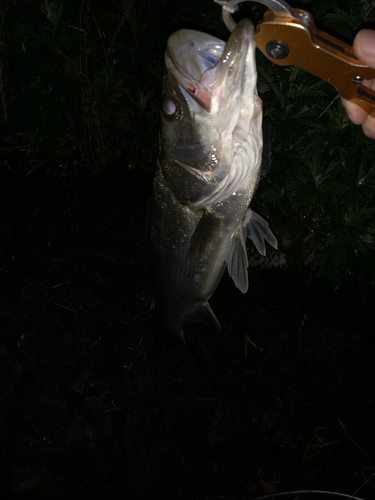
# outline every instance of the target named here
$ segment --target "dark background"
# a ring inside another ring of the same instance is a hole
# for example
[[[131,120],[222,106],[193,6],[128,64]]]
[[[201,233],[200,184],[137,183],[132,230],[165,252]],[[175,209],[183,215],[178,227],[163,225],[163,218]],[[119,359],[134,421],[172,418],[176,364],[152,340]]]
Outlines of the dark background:
[[[30,499],[120,498],[253,499],[277,491],[314,489],[339,492],[369,500],[375,496],[374,387],[374,278],[375,144],[347,120],[334,88],[297,68],[279,68],[257,53],[259,91],[272,126],[272,163],[251,205],[268,220],[280,247],[261,259],[250,245],[250,291],[242,296],[226,274],[210,302],[223,327],[219,333],[204,325],[186,323],[185,333],[195,355],[195,362],[182,350],[166,358],[155,358],[153,343],[153,312],[144,308],[134,289],[135,276],[145,254],[144,221],[157,151],[157,135],[164,52],[168,35],[180,27],[199,29],[227,39],[220,8],[211,1],[46,1],[3,1],[0,13],[0,179],[0,319],[0,398],[1,491],[3,498]],[[375,19],[375,9],[368,1],[309,1],[292,4],[311,11],[320,27],[350,43],[357,31]],[[249,16],[256,24],[265,8],[250,1],[242,6],[238,17]],[[336,498],[323,494],[298,498]]]

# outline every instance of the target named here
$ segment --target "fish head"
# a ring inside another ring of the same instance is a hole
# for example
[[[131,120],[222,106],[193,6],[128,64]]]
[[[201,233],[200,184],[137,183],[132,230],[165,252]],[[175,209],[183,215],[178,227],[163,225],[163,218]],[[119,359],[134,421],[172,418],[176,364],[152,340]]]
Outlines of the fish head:
[[[251,175],[259,175],[262,145],[262,103],[257,94],[256,84],[257,78],[255,59],[254,27],[250,20],[244,19],[238,23],[227,43],[208,34],[190,30],[181,30],[169,36],[165,58],[165,71],[163,84],[161,114],[162,118],[160,139],[161,145],[160,163],[164,176],[180,203],[198,210],[219,201],[238,188]]]

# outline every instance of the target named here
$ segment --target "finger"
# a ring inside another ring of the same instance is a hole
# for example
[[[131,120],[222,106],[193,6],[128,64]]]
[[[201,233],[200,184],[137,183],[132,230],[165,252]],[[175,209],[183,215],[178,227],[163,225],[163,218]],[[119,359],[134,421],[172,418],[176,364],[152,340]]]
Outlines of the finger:
[[[375,68],[375,31],[367,29],[363,29],[356,36],[353,43],[353,49],[357,57],[370,67]],[[375,91],[375,79],[369,80],[363,79],[363,85]]]
[[[367,112],[362,108],[356,104],[353,103],[341,97],[341,101],[350,119],[354,124],[358,125],[362,125],[366,120],[368,116]]]
[[[366,120],[362,125],[363,131],[367,137],[372,138],[370,139],[375,139],[375,117],[368,115]]]
[[[363,29],[357,34],[354,40],[353,45],[353,49],[355,53],[360,60],[366,64],[371,67],[375,67],[375,31],[367,29]]]
[[[359,32],[356,36],[353,43],[353,49],[357,57],[369,66],[374,67],[375,65],[375,31],[366,29]],[[367,113],[360,107],[350,102],[343,98],[341,98],[342,103],[347,112],[349,117],[352,122],[358,125],[363,125],[364,133],[370,137],[375,133],[370,128],[375,125],[374,119],[368,119]],[[375,80],[364,80],[363,85],[372,89],[375,90]]]
[[[362,125],[363,131],[368,138],[375,139],[375,118],[369,115],[359,106],[341,97],[342,103],[347,112],[350,119],[354,124],[358,125]]]

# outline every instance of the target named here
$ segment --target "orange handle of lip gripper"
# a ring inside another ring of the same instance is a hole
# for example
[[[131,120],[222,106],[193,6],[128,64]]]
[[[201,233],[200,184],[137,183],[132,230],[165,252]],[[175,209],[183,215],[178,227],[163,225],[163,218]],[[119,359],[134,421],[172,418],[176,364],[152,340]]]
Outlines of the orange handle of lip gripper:
[[[254,37],[256,44],[266,57],[276,64],[281,65],[296,65],[334,85],[342,97],[359,105],[370,115],[375,116],[375,92],[359,83],[354,84],[355,80],[364,79],[370,80],[375,78],[375,69],[370,68],[356,57],[351,46],[316,28],[314,19],[308,12],[297,9],[292,9],[298,13],[303,13],[308,19],[308,23],[297,20],[286,13],[276,15],[268,8],[258,25]],[[286,55],[281,52],[287,46]],[[271,54],[277,55],[274,58]]]

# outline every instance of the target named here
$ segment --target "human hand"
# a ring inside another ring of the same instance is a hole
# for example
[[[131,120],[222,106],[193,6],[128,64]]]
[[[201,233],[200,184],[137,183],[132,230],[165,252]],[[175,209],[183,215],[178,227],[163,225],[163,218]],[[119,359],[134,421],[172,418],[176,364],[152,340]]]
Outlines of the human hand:
[[[354,52],[359,59],[370,67],[375,68],[375,30],[363,29],[356,36],[353,43],[353,48]],[[346,110],[351,121],[357,125],[361,125],[366,136],[375,139],[375,117],[370,116],[363,108],[341,97],[342,103]],[[370,80],[363,80],[363,85],[375,91],[375,79]]]

